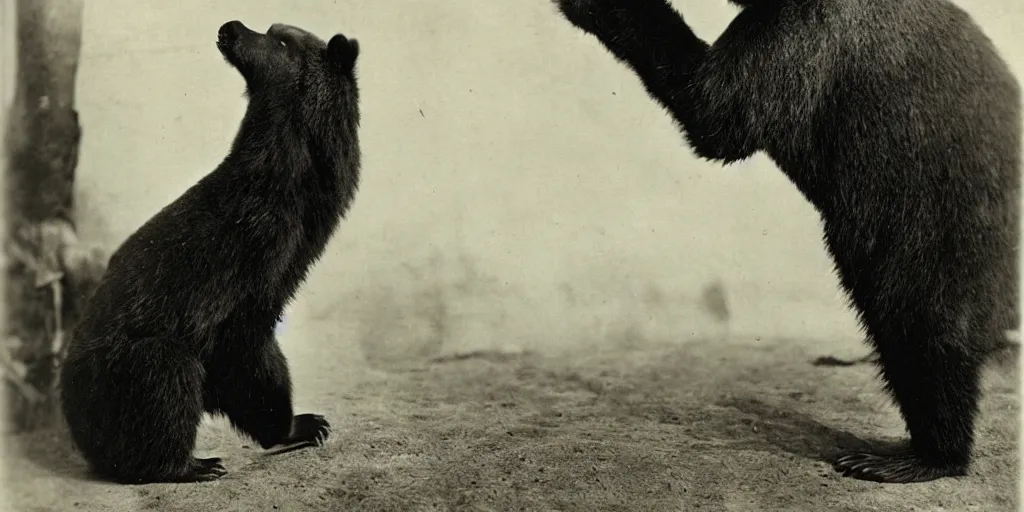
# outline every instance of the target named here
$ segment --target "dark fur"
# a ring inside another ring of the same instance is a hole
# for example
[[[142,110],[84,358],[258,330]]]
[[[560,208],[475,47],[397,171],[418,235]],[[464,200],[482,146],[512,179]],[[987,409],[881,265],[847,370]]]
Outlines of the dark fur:
[[[227,473],[217,459],[196,459],[191,455],[202,413],[225,414],[235,428],[265,448],[296,443],[323,444],[330,430],[325,418],[311,414],[293,415],[289,369],[274,335],[274,326],[350,205],[357,188],[360,167],[358,93],[354,70],[359,44],[338,34],[327,43],[302,29],[276,24],[264,35],[233,21],[221,27],[217,47],[246,80],[249,105],[229,154],[217,168],[129,236],[110,259],[108,268],[73,336],[61,376],[63,410],[76,445],[97,474],[125,483],[207,481]]]
[[[979,376],[984,358],[1017,323],[1018,287],[1020,121],[1018,84],[988,39],[963,11],[944,0],[773,0],[735,2],[745,7],[711,47],[699,39],[665,0],[555,0],[570,23],[593,35],[620,61],[632,67],[652,97],[670,111],[698,156],[728,164],[765,151],[821,214],[827,247],[880,362],[882,380],[897,403],[910,435],[910,445],[896,452],[850,453],[836,460],[836,468],[851,477],[888,482],[912,482],[965,474],[970,464],[980,390]]]

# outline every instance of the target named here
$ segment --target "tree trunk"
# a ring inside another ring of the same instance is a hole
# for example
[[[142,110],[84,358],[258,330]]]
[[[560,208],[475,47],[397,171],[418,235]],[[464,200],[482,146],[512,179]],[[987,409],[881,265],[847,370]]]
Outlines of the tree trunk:
[[[73,185],[81,133],[74,105],[75,80],[80,52],[83,0],[17,0],[16,63],[14,102],[8,118],[5,217],[6,278],[4,299],[6,339],[4,356],[10,426],[19,431],[47,425],[55,421],[57,376],[68,330],[74,325],[106,262],[100,251],[84,251],[77,246],[73,220]]]

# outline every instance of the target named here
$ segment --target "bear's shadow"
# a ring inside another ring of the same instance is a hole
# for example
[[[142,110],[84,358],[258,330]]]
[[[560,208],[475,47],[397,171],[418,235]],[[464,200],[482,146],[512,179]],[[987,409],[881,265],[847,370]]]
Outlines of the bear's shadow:
[[[683,428],[678,441],[690,450],[747,450],[774,453],[784,452],[802,458],[832,464],[841,455],[849,452],[868,451],[884,453],[898,451],[908,446],[906,441],[872,437],[863,438],[848,431],[824,424],[805,414],[788,408],[783,404],[768,404],[747,394],[733,392],[708,401],[715,407],[675,404],[669,403],[634,405],[618,405],[619,414],[633,417],[632,423],[639,417],[642,421],[676,425]],[[686,438],[696,442],[687,444]]]
[[[756,422],[761,424],[761,431],[763,435],[744,443],[748,449],[768,451],[780,451],[804,458],[832,464],[843,453],[853,451],[896,451],[906,446],[906,442],[889,439],[875,438],[865,439],[845,430],[826,425],[804,414],[779,406],[772,406],[751,397],[733,396],[729,398],[717,401],[716,405],[733,409],[739,412],[756,418]]]

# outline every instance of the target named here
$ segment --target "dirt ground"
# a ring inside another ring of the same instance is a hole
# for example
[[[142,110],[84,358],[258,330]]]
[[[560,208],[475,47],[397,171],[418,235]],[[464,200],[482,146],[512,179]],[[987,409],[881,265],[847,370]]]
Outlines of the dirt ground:
[[[229,474],[215,483],[121,486],[87,480],[84,465],[58,431],[7,440],[9,468],[5,494],[12,511],[101,511],[124,510],[198,511],[355,510],[526,510],[595,511],[614,510],[1003,511],[1016,510],[1018,473],[1017,436],[1019,405],[1015,362],[994,363],[986,375],[986,392],[978,432],[977,460],[970,477],[910,485],[884,485],[842,478],[824,461],[838,448],[902,436],[902,421],[882,394],[871,366],[819,367],[810,362],[821,355],[856,357],[865,349],[811,340],[719,339],[677,345],[637,344],[599,350],[578,348],[557,352],[510,354],[481,353],[430,360],[393,361],[353,356],[352,346],[336,345],[337,357],[310,343],[286,349],[293,366],[298,411],[320,411],[332,421],[335,432],[326,447],[267,454],[230,431],[223,420],[209,421],[201,429],[198,455],[223,457]]]

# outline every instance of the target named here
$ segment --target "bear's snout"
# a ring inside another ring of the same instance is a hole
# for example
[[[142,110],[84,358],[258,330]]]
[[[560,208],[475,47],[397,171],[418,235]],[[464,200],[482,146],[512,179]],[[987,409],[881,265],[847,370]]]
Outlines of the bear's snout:
[[[218,33],[218,36],[221,41],[230,41],[235,39],[244,33],[251,31],[243,24],[239,21],[235,20],[226,23],[221,26]]]

